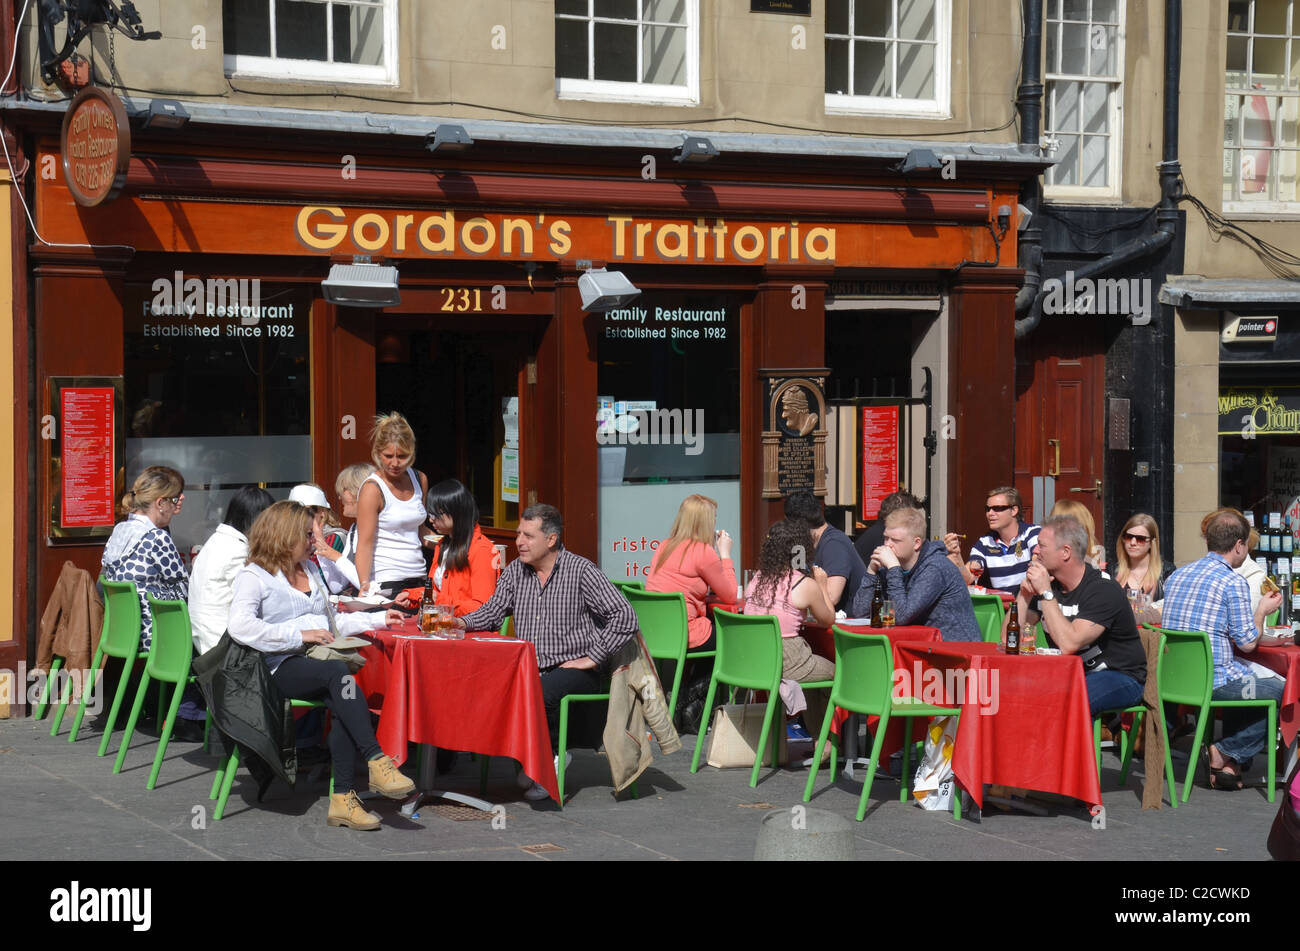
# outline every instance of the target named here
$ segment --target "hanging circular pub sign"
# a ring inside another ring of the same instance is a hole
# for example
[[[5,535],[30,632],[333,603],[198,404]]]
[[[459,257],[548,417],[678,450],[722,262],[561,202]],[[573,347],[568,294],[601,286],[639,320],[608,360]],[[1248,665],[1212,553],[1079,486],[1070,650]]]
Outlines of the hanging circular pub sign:
[[[94,86],[86,86],[72,101],[63,120],[61,135],[62,164],[67,186],[78,204],[92,207],[115,198],[125,183],[130,155],[130,134],[128,118],[120,99],[111,92]]]

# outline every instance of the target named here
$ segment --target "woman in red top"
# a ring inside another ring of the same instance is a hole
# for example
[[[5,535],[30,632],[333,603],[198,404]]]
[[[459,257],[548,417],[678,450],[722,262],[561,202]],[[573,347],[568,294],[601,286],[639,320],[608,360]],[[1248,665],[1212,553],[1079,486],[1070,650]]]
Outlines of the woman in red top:
[[[715,531],[717,502],[697,493],[687,497],[680,506],[669,537],[660,543],[649,573],[647,590],[651,592],[681,592],[685,595],[689,628],[688,642],[691,649],[712,650],[714,646],[712,623],[707,613],[705,600],[711,590],[728,602],[735,598],[737,582],[731,557],[732,539],[727,531]]]
[[[456,479],[448,479],[430,488],[425,499],[425,506],[435,530],[443,538],[435,546],[432,565],[429,574],[435,596],[434,603],[451,606],[456,617],[476,610],[492,597],[501,568],[495,547],[482,533],[478,525],[479,513],[477,504],[470,492]]]

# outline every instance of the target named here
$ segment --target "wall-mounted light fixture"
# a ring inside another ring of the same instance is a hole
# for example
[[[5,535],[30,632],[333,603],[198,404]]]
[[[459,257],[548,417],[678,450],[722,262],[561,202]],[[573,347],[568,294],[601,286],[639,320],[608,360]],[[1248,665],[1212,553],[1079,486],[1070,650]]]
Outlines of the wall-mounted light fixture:
[[[581,307],[584,312],[603,312],[629,303],[642,293],[622,272],[602,268],[588,270],[579,277],[578,285],[581,296]]]
[[[718,156],[720,152],[709,139],[697,136],[686,136],[682,145],[674,152],[673,161],[680,163],[700,163],[709,161]]]
[[[919,171],[937,170],[943,167],[942,163],[932,150],[917,148],[908,152],[904,159],[895,165],[894,169],[904,175]]]
[[[434,132],[427,135],[425,141],[426,149],[432,152],[444,151],[445,152],[464,151],[473,146],[474,141],[467,131],[463,126],[455,124],[439,124]]]
[[[366,256],[355,256],[352,264],[335,264],[331,266],[329,275],[321,284],[326,301],[339,306],[365,307],[378,308],[400,304],[397,267],[372,264]]]
[[[144,120],[143,129],[157,128],[166,129],[179,129],[189,122],[190,116],[181,103],[175,100],[155,98],[151,100],[148,113]]]

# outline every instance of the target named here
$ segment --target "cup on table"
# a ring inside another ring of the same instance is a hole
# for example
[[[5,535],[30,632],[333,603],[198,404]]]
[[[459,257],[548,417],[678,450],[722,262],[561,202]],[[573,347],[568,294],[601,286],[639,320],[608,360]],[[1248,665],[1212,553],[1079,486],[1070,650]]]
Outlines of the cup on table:
[[[419,621],[419,626],[422,633],[426,635],[431,635],[435,633],[437,625],[437,610],[442,606],[429,603],[424,603],[422,606]]]
[[[882,628],[892,628],[895,624],[895,607],[894,602],[890,599],[884,599],[882,603],[880,616]]]
[[[463,639],[465,631],[455,624],[453,612],[451,605],[434,605],[436,613],[435,618],[435,629],[436,633],[449,639]]]

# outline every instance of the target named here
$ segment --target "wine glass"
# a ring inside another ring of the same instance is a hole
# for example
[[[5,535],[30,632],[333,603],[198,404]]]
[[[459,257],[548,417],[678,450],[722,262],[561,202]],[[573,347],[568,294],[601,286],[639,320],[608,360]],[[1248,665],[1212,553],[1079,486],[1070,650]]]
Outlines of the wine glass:
[[[985,570],[984,562],[971,561],[968,567],[972,575],[974,586],[980,586],[982,576]]]
[[[884,628],[892,628],[895,624],[895,607],[894,602],[890,599],[883,599],[880,615],[881,619],[881,626]]]

